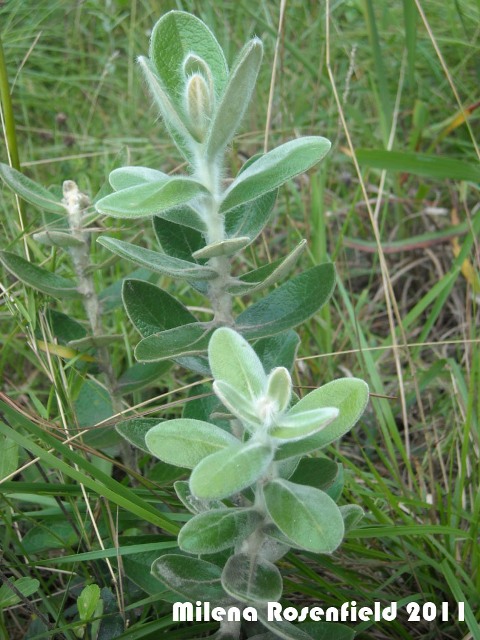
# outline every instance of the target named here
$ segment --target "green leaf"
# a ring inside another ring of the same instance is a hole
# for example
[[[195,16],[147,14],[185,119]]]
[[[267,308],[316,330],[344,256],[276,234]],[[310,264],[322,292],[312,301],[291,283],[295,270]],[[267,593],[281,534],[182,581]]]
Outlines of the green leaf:
[[[11,582],[22,595],[27,598],[36,592],[40,585],[39,580],[26,577],[22,577],[17,579],[10,579]],[[21,602],[21,598],[15,594],[10,588],[8,584],[3,584],[0,588],[0,609],[12,606]]]
[[[292,388],[292,381],[288,370],[283,367],[275,367],[270,373],[268,377],[266,396],[276,405],[278,412],[284,412],[290,403]]]
[[[117,388],[119,394],[124,395],[136,392],[157,382],[157,380],[160,385],[163,374],[167,372],[171,367],[173,363],[166,361],[150,363],[136,363],[127,369],[119,378]]]
[[[100,292],[99,297],[102,307],[104,313],[112,311],[122,305],[122,291],[124,279],[131,279],[148,281],[152,282],[157,280],[158,276],[149,269],[145,268],[139,268],[134,270],[125,277],[115,281]],[[112,260],[116,260],[115,256]]]
[[[47,526],[38,523],[30,529],[24,536],[22,540],[22,545],[26,553],[30,555],[37,554],[44,552],[50,552],[56,549],[72,549],[76,550],[78,547],[79,539],[78,532],[70,522],[66,521],[60,521],[58,522],[49,522]]]
[[[279,570],[275,565],[258,555],[254,556],[244,553],[234,554],[229,558],[223,570],[221,579],[223,588],[233,597],[243,602],[256,605],[279,600],[282,594],[283,588],[282,578]]]
[[[298,334],[292,330],[288,331],[256,341],[253,347],[259,357],[266,372],[268,373],[276,366],[284,366],[287,370],[292,371],[294,364],[297,351],[300,341]]]
[[[40,244],[48,246],[54,246],[66,249],[84,246],[84,242],[76,237],[67,232],[53,230],[49,231],[44,231],[33,234],[34,240]]]
[[[4,435],[0,435],[0,480],[7,477],[17,469],[18,461],[18,445],[11,439]]]
[[[240,420],[249,431],[253,431],[257,427],[261,425],[262,421],[259,417],[254,405],[249,398],[246,397],[229,384],[223,381],[219,380],[213,382],[213,390],[225,407],[236,417]]]
[[[324,492],[314,488],[296,484],[284,479],[275,479],[264,488],[265,502],[269,515],[278,528],[296,547],[318,553],[331,553],[341,544],[344,533],[344,525],[341,513],[334,501]]]
[[[52,333],[59,343],[65,345],[72,340],[79,339],[86,336],[86,330],[81,324],[69,316],[61,312],[49,308],[47,316]]]
[[[196,228],[192,228],[183,224],[170,221],[154,215],[153,222],[154,230],[158,240],[164,252],[173,257],[192,262],[192,254],[205,246],[205,241],[202,234]]]
[[[21,257],[13,253],[6,251],[0,251],[0,260],[8,271],[30,287],[57,298],[81,298],[81,293],[76,289],[76,284],[72,281],[57,275],[33,264]]]
[[[363,413],[369,398],[368,386],[364,381],[354,378],[343,378],[331,382],[308,394],[293,407],[292,411],[301,411],[324,407],[336,407],[339,411],[339,416],[323,430],[309,438],[293,443],[284,444],[277,450],[276,459],[283,459],[304,454],[324,447],[341,437],[353,427]]]
[[[95,206],[100,213],[117,218],[128,219],[135,219],[149,217],[185,204],[200,195],[207,192],[205,187],[191,178],[178,176],[169,176],[168,179],[160,180],[156,182],[150,182],[127,188],[108,195],[98,201]]]
[[[275,189],[290,179],[304,172],[323,159],[330,149],[331,143],[325,138],[312,136],[292,140],[274,149],[262,156],[241,173],[237,177],[227,190],[221,205],[220,211],[224,213],[237,206],[255,199]]]
[[[302,240],[286,257],[276,260],[257,269],[251,271],[239,277],[237,281],[228,287],[228,291],[234,295],[250,294],[264,289],[274,284],[285,277],[294,265],[307,246],[306,240]]]
[[[333,485],[339,474],[339,470],[340,466],[335,462],[327,458],[302,458],[290,479],[294,483],[313,487],[324,491]]]
[[[93,616],[100,599],[100,590],[99,586],[95,584],[85,586],[77,599],[77,606],[80,619],[85,622],[88,622]]]
[[[221,568],[216,565],[201,559],[175,554],[167,554],[154,561],[151,569],[153,574],[171,589],[187,600],[194,601],[198,600],[214,602],[220,606],[226,599],[221,583]]]
[[[132,187],[152,183],[166,182],[170,179],[168,175],[160,171],[144,167],[136,167],[132,166],[118,168],[112,171],[109,176],[109,180],[110,184],[115,191],[118,191]]]
[[[319,310],[329,298],[333,290],[335,281],[335,270],[332,263],[326,263],[314,267],[302,273],[280,286],[265,297],[249,307],[237,317],[236,322],[237,329],[248,339],[259,338],[279,333],[302,323]]]
[[[148,418],[140,417],[138,418],[133,418],[122,421],[116,424],[115,427],[118,433],[129,442],[136,447],[147,453],[151,453],[145,442],[146,435],[151,428],[159,424],[159,418]]]
[[[213,330],[209,325],[202,323],[192,323],[150,335],[139,342],[135,349],[135,356],[138,361],[143,362],[154,362],[187,356],[192,356],[204,353],[207,349],[209,340]]]
[[[85,337],[69,341],[68,346],[79,351],[85,351],[92,348],[96,349],[100,347],[105,347],[123,340],[124,336],[121,334],[115,334],[111,335],[85,336]]]
[[[0,176],[13,191],[23,199],[32,204],[35,205],[48,212],[66,215],[66,209],[62,202],[62,198],[56,196],[51,192],[28,178],[22,173],[5,164],[0,163]]]
[[[195,263],[182,260],[166,255],[106,236],[102,236],[96,240],[112,252],[137,264],[146,267],[155,272],[174,277],[195,280],[206,280],[218,277],[216,271],[206,266],[202,266]]]
[[[223,508],[196,515],[183,526],[178,537],[179,548],[186,552],[199,555],[219,552],[232,547],[252,533],[262,519],[259,513],[253,509],[227,509]]]
[[[325,622],[310,621],[299,624],[299,627],[302,631],[307,632],[312,640],[353,640],[356,634],[355,630],[350,628],[343,624],[331,622]]]
[[[223,499],[241,491],[251,485],[261,476],[265,473],[273,458],[273,453],[270,447],[256,442],[248,442],[244,444],[234,444],[203,459],[194,469],[190,478],[190,487],[193,495],[199,498],[216,499]]]
[[[448,179],[480,182],[480,169],[477,163],[470,163],[452,158],[433,155],[409,152],[365,149],[357,149],[356,154],[359,164],[377,169],[408,173],[440,180]]]
[[[162,461],[158,461],[153,467],[148,470],[147,477],[150,480],[161,486],[166,486],[170,489],[173,482],[179,480],[179,479],[188,475],[188,470],[174,465],[171,465]]]
[[[194,252],[193,257],[196,259],[209,259],[213,257],[224,256],[229,256],[236,253],[250,244],[250,237],[236,237],[225,240],[212,243]]]
[[[91,428],[98,423],[111,417],[114,413],[112,404],[112,400],[107,390],[94,379],[86,379],[82,386],[74,404],[78,425],[82,428],[90,428],[87,434],[83,436],[84,441],[90,445],[100,448],[110,447],[116,445],[121,440],[111,425],[100,427]]]
[[[344,521],[345,533],[346,533],[355,528],[360,522],[363,518],[365,514],[363,509],[359,505],[351,504],[343,505],[339,507],[342,517]]]
[[[192,513],[196,515],[197,514],[212,510],[226,509],[226,506],[221,501],[215,500],[202,500],[193,496],[190,490],[189,481],[179,480],[174,483],[174,488],[178,497],[186,508]]]
[[[196,318],[189,312],[187,308],[171,295],[164,290],[150,283],[141,280],[125,279],[122,291],[123,303],[129,318],[142,337],[146,337],[156,333],[180,326],[196,322]]]
[[[326,408],[313,409],[306,411],[293,414],[290,411],[279,418],[276,423],[270,430],[270,435],[275,438],[292,441],[302,439],[323,429],[337,417],[339,413],[338,409],[334,407],[324,407]]]
[[[243,337],[231,329],[223,327],[215,331],[210,341],[208,350],[210,366],[212,374],[216,381],[226,382],[238,392],[253,402],[263,394],[267,379],[260,360],[254,350]]]
[[[242,236],[248,236],[253,241],[261,232],[265,227],[272,214],[278,190],[273,190],[265,195],[231,209],[225,215],[225,228],[227,236],[230,238]]]
[[[170,11],[159,19],[152,32],[150,44],[149,55],[164,88],[172,102],[176,105],[179,111],[183,111],[183,105],[181,100],[182,88],[185,83],[184,61],[189,55],[197,56],[205,62],[212,74],[213,78],[215,94],[220,96],[223,92],[228,78],[228,67],[222,49],[210,29],[199,19],[192,14],[181,11]]]
[[[263,54],[263,47],[261,42],[258,38],[254,38],[245,45],[239,55],[229,75],[228,83],[216,109],[210,125],[206,143],[206,157],[213,161],[218,154],[222,153],[233,137],[243,118],[251,98],[255,85]]]
[[[300,626],[290,624],[289,622],[283,621],[270,620],[265,609],[263,612],[260,608],[258,611],[258,617],[262,624],[274,634],[274,638],[288,640],[312,640],[312,636],[301,630]]]
[[[198,420],[181,418],[162,422],[151,429],[145,437],[146,444],[151,453],[165,462],[178,466],[192,469],[207,457],[228,451],[230,447],[238,447],[239,441],[234,436],[214,425]],[[198,494],[199,498],[203,496]]]

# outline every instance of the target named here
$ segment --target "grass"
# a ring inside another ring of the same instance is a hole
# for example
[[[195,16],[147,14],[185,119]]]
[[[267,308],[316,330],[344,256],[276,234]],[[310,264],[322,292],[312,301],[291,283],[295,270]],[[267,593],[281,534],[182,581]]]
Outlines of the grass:
[[[368,516],[333,557],[291,554],[284,565],[288,597],[300,605],[317,601],[337,606],[346,601],[400,603],[396,621],[358,625],[358,639],[480,639],[479,466],[480,405],[478,191],[478,66],[478,6],[471,0],[453,3],[406,1],[392,5],[371,2],[317,3],[286,1],[271,108],[268,100],[279,19],[279,5],[252,1],[204,3],[162,2],[161,11],[179,7],[196,13],[213,28],[230,59],[253,32],[264,40],[265,56],[254,103],[231,152],[232,173],[264,144],[265,121],[270,120],[269,147],[303,133],[330,137],[334,147],[325,165],[282,189],[274,222],[248,261],[283,255],[306,236],[311,250],[301,267],[334,258],[339,276],[333,305],[302,327],[298,369],[312,386],[350,373],[368,380],[372,394],[368,411],[350,437],[335,447],[346,468],[346,499],[364,506]],[[199,637],[209,628],[176,628],[169,619],[170,610],[148,568],[158,549],[171,546],[182,514],[160,467],[142,452],[132,464],[113,436],[112,419],[101,399],[85,414],[78,410],[84,378],[100,377],[81,353],[66,353],[54,343],[47,309],[61,311],[85,324],[86,318],[79,303],[61,303],[28,289],[5,274],[2,282],[0,374],[2,378],[0,445],[2,576],[38,580],[38,590],[4,608],[0,615],[0,638],[73,638],[81,626],[74,605],[83,585],[94,582],[104,589],[103,633],[122,638]],[[0,7],[1,32],[12,99],[17,142],[9,141],[27,174],[45,186],[73,179],[92,197],[101,189],[110,170],[127,162],[173,171],[181,164],[144,92],[134,60],[148,48],[148,31],[158,17],[158,5],[147,0],[69,3],[40,0],[33,12],[27,3],[12,0]],[[5,190],[0,195],[1,244],[68,278],[71,266],[60,253],[37,244],[31,236],[52,221]],[[163,417],[175,414],[185,401],[185,384],[198,393],[197,380],[177,367],[164,372],[154,387],[123,398],[122,417],[144,414]],[[103,322],[106,331],[122,337],[109,349],[116,374],[132,362],[136,336],[117,299],[111,296]],[[449,602],[449,620],[415,623],[408,620],[405,602]],[[95,285],[100,292],[129,273],[129,265],[119,262],[94,271]],[[92,225],[129,241],[139,230],[119,221],[96,219]],[[92,260],[100,266],[110,256],[92,242]],[[200,307],[202,299],[180,288],[185,304]],[[465,601],[465,622],[457,621],[456,601]],[[96,427],[104,415],[103,441]],[[148,229],[145,241],[155,242]]]

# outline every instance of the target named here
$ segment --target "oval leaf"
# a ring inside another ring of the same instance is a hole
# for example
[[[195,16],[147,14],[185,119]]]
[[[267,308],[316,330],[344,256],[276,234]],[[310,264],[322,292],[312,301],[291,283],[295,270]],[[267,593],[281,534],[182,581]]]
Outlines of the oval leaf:
[[[145,338],[138,343],[135,349],[135,356],[138,361],[143,362],[156,362],[173,358],[199,355],[206,351],[212,331],[210,327],[201,323],[192,323],[161,332],[153,334]]]
[[[147,418],[141,417],[125,420],[116,424],[115,427],[118,433],[129,442],[136,447],[147,453],[151,453],[146,444],[145,439],[147,433],[153,427],[159,424],[159,418]]]
[[[338,416],[339,412],[337,408],[333,407],[314,409],[292,415],[289,412],[279,418],[277,424],[272,427],[269,432],[271,436],[279,439],[290,440],[299,440],[304,438],[323,429]]]
[[[167,361],[163,361],[158,363],[136,363],[130,367],[122,374],[118,380],[118,384],[117,389],[120,395],[130,394],[152,385],[157,382],[162,385],[162,376],[173,364]]]
[[[194,211],[188,207],[184,207],[184,215],[185,221],[182,223],[181,213],[179,209],[179,219],[178,223],[167,220],[158,216],[154,216],[153,221],[154,230],[158,240],[164,252],[173,257],[189,261],[192,261],[192,254],[205,246],[205,241],[201,232],[187,224],[190,213]]]
[[[279,570],[275,565],[258,555],[254,556],[244,553],[234,555],[229,558],[223,570],[221,580],[223,588],[233,597],[249,604],[263,604],[278,601],[282,595],[283,587],[282,577]]]
[[[234,546],[238,542],[250,535],[262,519],[259,513],[253,509],[223,509],[215,510],[195,516],[184,525],[179,533],[178,540],[179,547],[184,551],[194,554],[204,554],[215,553]]]
[[[174,484],[175,491],[178,497],[185,507],[192,513],[196,515],[213,509],[218,510],[227,508],[221,501],[215,500],[201,500],[192,495],[189,485],[189,482],[185,480],[177,480]]]
[[[335,281],[335,270],[332,263],[326,263],[314,267],[295,277],[277,288],[261,300],[253,304],[238,316],[236,320],[236,326],[247,339],[258,338],[273,335],[302,323],[319,310],[329,298],[333,290]]]
[[[0,260],[9,272],[15,276],[21,281],[35,289],[58,298],[79,298],[83,296],[77,289],[75,283],[35,265],[15,254],[5,251],[0,251]]]
[[[145,438],[145,443],[152,454],[167,463],[186,468],[193,468],[205,458],[223,451],[233,446],[238,446],[239,442],[233,435],[209,423],[193,419],[182,418],[163,422],[150,429]]]
[[[109,176],[109,181],[112,188],[116,191],[118,191],[145,184],[166,182],[170,179],[168,175],[160,171],[145,167],[121,167],[112,171]]]
[[[220,499],[228,497],[239,492],[253,484],[257,479],[265,473],[273,458],[273,454],[271,448],[261,444],[253,442],[244,444],[236,444],[203,459],[193,470],[190,480],[190,487],[193,494],[199,498]]]
[[[53,213],[62,214],[66,214],[66,208],[62,203],[62,199],[40,185],[28,178],[22,173],[5,164],[0,163],[0,176],[11,189],[20,197],[30,203],[39,207],[45,211]]]
[[[194,252],[192,256],[196,259],[209,259],[213,257],[224,256],[228,256],[234,254],[247,246],[250,242],[250,237],[237,237],[210,244]]]
[[[255,199],[275,189],[290,179],[306,171],[325,157],[332,145],[326,138],[312,136],[292,140],[274,149],[262,156],[241,173],[237,177],[227,191],[221,205],[220,211],[224,213],[241,204]]]
[[[221,585],[221,568],[207,561],[187,556],[175,554],[166,554],[153,562],[151,572],[155,576],[171,589],[187,600],[194,601],[198,600],[214,602],[219,605],[225,601],[225,594]]]
[[[324,492],[315,488],[298,485],[283,479],[275,479],[266,486],[264,490],[266,506],[270,516],[277,527],[296,547],[318,553],[331,553],[341,544],[344,533],[344,525],[341,513],[334,501]]]
[[[275,190],[260,197],[232,209],[225,214],[225,228],[227,236],[230,238],[242,236],[247,236],[253,241],[261,232],[265,227],[272,214],[278,190]]]

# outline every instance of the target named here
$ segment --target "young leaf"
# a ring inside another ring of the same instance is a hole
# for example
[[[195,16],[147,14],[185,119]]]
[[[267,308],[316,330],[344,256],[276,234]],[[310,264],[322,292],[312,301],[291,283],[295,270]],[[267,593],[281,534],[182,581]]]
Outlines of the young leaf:
[[[190,480],[190,488],[195,497],[211,499],[220,499],[228,497],[239,492],[253,484],[267,469],[273,458],[273,454],[271,448],[256,442],[248,442],[244,444],[235,444],[205,458],[194,468]]]
[[[324,492],[315,488],[295,484],[285,479],[275,479],[264,488],[264,494],[267,509],[271,518],[280,531],[297,547],[317,553],[332,553],[341,543],[344,533],[344,525],[341,513],[334,501]]]
[[[151,183],[155,183],[166,182],[170,179],[168,175],[160,171],[145,167],[136,167],[135,166],[118,168],[112,171],[109,176],[109,181],[112,188],[116,191]]]
[[[215,602],[220,607],[226,600],[226,596],[221,585],[221,568],[207,561],[187,556],[175,554],[165,554],[153,562],[151,570],[154,575],[172,590],[187,600],[192,601],[198,600]]]
[[[292,383],[290,375],[287,369],[283,367],[275,367],[270,373],[268,377],[266,395],[268,399],[274,402],[278,408],[279,413],[285,411],[290,402],[292,390]]]
[[[339,416],[324,429],[311,437],[296,442],[283,445],[277,450],[276,456],[278,460],[300,455],[322,448],[339,438],[349,431],[359,419],[365,408],[369,398],[368,386],[363,380],[352,378],[343,378],[331,382],[308,394],[291,409],[291,413],[323,407],[336,407],[339,411]]]
[[[264,289],[274,284],[285,277],[294,265],[299,257],[307,247],[306,240],[302,240],[286,257],[276,260],[257,269],[251,271],[239,277],[237,281],[233,283],[228,287],[228,291],[234,295],[250,294]]]
[[[248,106],[255,84],[262,58],[263,50],[262,43],[258,38],[254,38],[245,45],[229,75],[228,83],[212,119],[206,143],[206,157],[213,161],[218,154],[222,153],[233,137],[241,122]]]
[[[208,348],[210,367],[215,380],[225,382],[253,402],[263,394],[267,379],[260,360],[253,349],[244,338],[231,329],[224,327],[216,330],[211,339]]]
[[[151,453],[163,461],[180,467],[193,468],[205,458],[228,450],[239,445],[239,441],[234,436],[214,425],[198,420],[181,418],[162,422],[154,427],[146,434],[145,439],[146,444]]]
[[[186,225],[170,221],[154,215],[153,220],[154,230],[158,240],[164,252],[170,256],[192,262],[192,254],[206,246],[202,233],[196,229]]]
[[[142,337],[146,337],[175,327],[195,323],[196,319],[183,304],[164,290],[150,283],[141,280],[125,279],[123,284],[122,295],[124,306],[131,321]]]
[[[20,280],[35,289],[58,298],[80,298],[82,295],[78,290],[75,283],[35,265],[15,254],[7,251],[0,251],[0,260],[8,271]]]
[[[224,256],[228,256],[236,253],[250,244],[250,237],[237,237],[224,240],[210,244],[194,252],[193,256],[196,260],[201,259],[209,259],[213,257]]]
[[[185,177],[168,176],[167,178],[154,182],[149,182],[126,188],[108,195],[98,201],[95,206],[100,213],[117,218],[134,219],[149,217],[185,204],[207,191],[204,186],[191,178]]]
[[[39,207],[45,211],[58,214],[66,215],[66,209],[62,202],[62,198],[56,196],[51,192],[28,178],[22,173],[5,164],[0,163],[0,176],[11,189],[20,197],[30,203]]]
[[[140,417],[138,418],[133,418],[122,421],[115,425],[117,432],[131,444],[147,453],[151,453],[145,442],[146,435],[151,428],[159,424],[159,418],[148,418]]]
[[[233,597],[243,602],[256,605],[279,600],[282,594],[283,586],[282,578],[279,569],[273,564],[260,556],[252,556],[246,553],[238,553],[229,558],[223,570],[221,580],[223,588]]]
[[[188,56],[195,56],[205,63],[213,78],[215,94],[219,95],[223,93],[228,77],[228,68],[223,51],[215,37],[208,27],[199,19],[192,14],[181,11],[171,11],[160,18],[153,29],[150,43],[149,56],[169,97],[179,110],[183,109],[179,89],[185,82],[184,62]]]
[[[136,392],[161,380],[162,375],[171,368],[173,363],[166,361],[151,363],[136,363],[127,369],[119,378],[117,388],[119,394],[124,395]]]
[[[212,268],[172,257],[119,240],[106,236],[101,236],[97,241],[112,252],[137,264],[148,268],[153,271],[172,277],[196,280],[206,280],[214,278],[218,275]]]
[[[249,307],[237,317],[236,322],[237,329],[248,339],[259,338],[275,334],[298,325],[306,320],[319,310],[325,303],[332,293],[335,281],[335,272],[333,264],[326,263],[314,267],[300,274],[277,288],[264,298]]]
[[[326,138],[310,136],[292,140],[274,149],[262,156],[241,173],[237,177],[227,190],[221,205],[220,211],[224,213],[237,206],[255,199],[275,189],[290,179],[304,172],[323,159],[330,149],[331,144]]]
[[[265,195],[231,209],[225,215],[225,228],[227,236],[230,238],[242,236],[248,236],[252,241],[259,235],[266,225],[272,213],[278,190],[274,190]]]
[[[92,584],[85,586],[77,599],[77,606],[80,619],[84,622],[88,622],[94,615],[95,611],[100,599],[100,589],[98,585],[94,584]]]
[[[270,435],[281,440],[287,440],[291,441],[300,440],[323,429],[337,417],[339,412],[337,408],[333,407],[324,407],[326,408],[314,409],[302,412],[298,412],[293,415],[289,412],[279,418],[275,426],[270,429]]]
[[[292,330],[291,330],[272,336],[261,339],[254,343],[253,348],[259,357],[266,372],[268,373],[276,366],[284,366],[288,371],[292,371],[300,339],[297,333]]]
[[[261,420],[258,416],[254,406],[250,399],[246,397],[229,384],[221,380],[218,380],[213,382],[213,390],[225,407],[237,418],[251,427],[258,427],[261,423]]]
[[[218,552],[235,546],[238,542],[251,534],[261,520],[260,514],[253,509],[223,509],[215,510],[197,515],[186,523],[182,528],[178,537],[179,548],[189,553],[201,555]]]
[[[198,355],[206,351],[213,329],[206,324],[195,322],[197,323],[188,324],[150,335],[139,342],[135,349],[135,356],[138,361],[143,362],[156,362],[173,358]]]
[[[342,517],[344,521],[345,533],[355,528],[357,525],[363,518],[365,514],[363,509],[359,505],[351,504],[343,505],[339,507]]]

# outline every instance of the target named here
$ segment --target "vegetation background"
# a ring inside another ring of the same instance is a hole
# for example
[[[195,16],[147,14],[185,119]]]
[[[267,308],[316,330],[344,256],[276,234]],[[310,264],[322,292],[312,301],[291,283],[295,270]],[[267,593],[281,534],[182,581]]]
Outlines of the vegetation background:
[[[252,107],[230,152],[232,175],[250,154],[300,135],[324,135],[334,146],[323,166],[282,188],[273,224],[246,260],[280,257],[307,236],[310,249],[302,268],[330,259],[337,263],[338,281],[333,304],[303,327],[297,370],[312,387],[350,373],[368,381],[372,395],[369,409],[353,433],[336,448],[346,468],[347,501],[363,505],[368,516],[332,558],[290,553],[283,566],[289,600],[297,604],[396,601],[400,607],[397,621],[357,624],[358,639],[480,639],[479,348],[479,185],[478,113],[480,5],[472,0],[406,0],[391,3],[356,0],[313,2],[122,0],[38,1],[6,0],[0,4],[0,28],[13,103],[18,152],[23,172],[47,187],[71,178],[90,196],[100,191],[111,169],[127,163],[174,171],[181,164],[145,91],[134,58],[148,51],[149,31],[160,15],[173,8],[191,11],[211,26],[231,61],[248,36],[257,35],[264,41],[265,57]],[[126,457],[113,428],[112,408],[93,381],[95,352],[80,353],[55,342],[47,310],[54,309],[86,323],[79,302],[59,301],[35,292],[4,273],[0,291],[2,423],[0,437],[0,483],[1,578],[28,579],[13,599],[8,589],[0,592],[0,638],[62,637],[137,638],[198,638],[209,626],[177,628],[147,567],[161,547],[173,547],[176,522],[183,518],[162,469],[148,456]],[[1,247],[23,255],[68,278],[72,269],[62,253],[40,246],[31,236],[49,224],[40,212],[5,189],[0,194]],[[132,350],[137,338],[118,300],[118,281],[131,271],[128,263],[105,263],[108,253],[93,241],[91,249],[98,291],[109,287],[103,325],[119,339],[109,349],[116,373],[133,361]],[[184,386],[198,382],[177,366],[164,373],[149,390],[123,396],[122,415],[176,416],[185,399]],[[409,622],[405,603],[449,602],[448,621]],[[86,583],[102,588],[103,612],[96,622],[78,615],[76,600]],[[96,218],[93,233],[116,230],[124,240],[141,233],[147,245],[155,241],[150,227]],[[160,511],[172,524],[170,533],[158,529]],[[465,601],[465,623],[457,620],[456,601]],[[183,301],[194,308],[203,304],[189,293]],[[88,435],[68,440],[88,426]],[[8,163],[5,145],[0,160]]]

